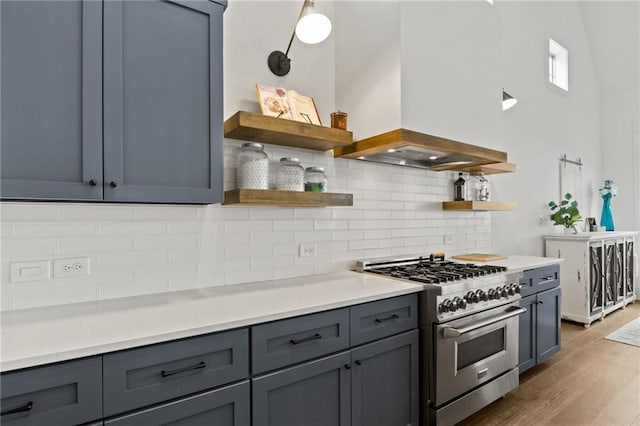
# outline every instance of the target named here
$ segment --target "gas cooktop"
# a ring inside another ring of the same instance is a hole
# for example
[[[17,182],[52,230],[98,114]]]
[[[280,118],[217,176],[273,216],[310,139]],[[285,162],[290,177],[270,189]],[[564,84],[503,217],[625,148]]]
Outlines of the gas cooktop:
[[[444,260],[444,255],[440,256],[431,256],[427,258],[420,257],[416,258],[393,259],[378,259],[358,262],[358,270],[361,272],[366,271],[391,277],[398,278],[430,284],[444,284],[448,282],[479,277],[506,272],[507,268],[502,266],[488,265],[480,265],[469,263],[461,263]]]

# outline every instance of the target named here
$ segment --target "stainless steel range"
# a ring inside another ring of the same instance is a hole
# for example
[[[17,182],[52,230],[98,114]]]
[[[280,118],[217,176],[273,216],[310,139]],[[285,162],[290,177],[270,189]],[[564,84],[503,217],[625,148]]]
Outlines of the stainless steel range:
[[[422,385],[421,402],[422,423],[426,425],[448,425],[456,423],[504,395],[518,386],[518,316],[527,311],[519,306],[521,273],[507,273],[505,267],[445,261],[443,256],[364,260],[357,263],[357,270],[424,284],[425,291],[420,293],[420,320],[422,357],[421,362]]]

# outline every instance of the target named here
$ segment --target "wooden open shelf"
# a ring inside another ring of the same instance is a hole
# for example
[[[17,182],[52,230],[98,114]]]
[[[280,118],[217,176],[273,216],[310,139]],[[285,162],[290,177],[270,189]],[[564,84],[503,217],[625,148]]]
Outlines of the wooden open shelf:
[[[224,192],[224,205],[255,205],[268,206],[291,207],[320,207],[343,206],[353,206],[353,194],[337,193],[305,192],[270,190],[236,189]]]
[[[485,175],[505,173],[512,173],[516,171],[516,164],[512,163],[504,162],[496,163],[480,165],[470,166],[464,167],[464,166],[456,168],[455,171],[466,172],[472,175],[478,175],[483,172]]]
[[[353,141],[353,134],[349,131],[299,122],[282,118],[267,116],[262,114],[239,111],[224,122],[224,136],[230,138],[279,145],[325,151],[339,147],[350,145]]]
[[[445,201],[443,204],[443,210],[460,211],[506,211],[515,210],[517,207],[517,203],[513,202],[480,201]]]

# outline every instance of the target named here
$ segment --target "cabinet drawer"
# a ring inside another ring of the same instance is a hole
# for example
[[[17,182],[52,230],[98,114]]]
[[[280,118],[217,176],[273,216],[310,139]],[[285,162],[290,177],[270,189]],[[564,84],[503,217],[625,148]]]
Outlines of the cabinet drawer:
[[[0,423],[13,426],[54,424],[55,425],[84,423],[102,417],[102,357],[94,357],[5,374],[2,375],[1,404],[2,415]]]
[[[544,267],[524,271],[522,280],[520,282],[521,296],[526,296],[550,289],[559,286],[559,265],[551,265]]]
[[[179,397],[248,377],[248,329],[239,330],[192,338],[104,355],[104,412],[107,416]]]
[[[351,307],[350,314],[351,347],[382,338],[408,330],[417,328],[417,321],[418,317],[417,306],[417,297],[414,293],[410,295],[402,296],[359,305]]]
[[[252,328],[252,374],[257,374],[348,348],[349,344],[349,310],[347,308],[283,320],[256,326]]]
[[[240,383],[218,389],[182,399],[113,419],[105,421],[105,426],[128,426],[177,424],[184,426],[214,425],[219,426],[249,426],[250,422],[249,406],[250,398],[248,380]]]

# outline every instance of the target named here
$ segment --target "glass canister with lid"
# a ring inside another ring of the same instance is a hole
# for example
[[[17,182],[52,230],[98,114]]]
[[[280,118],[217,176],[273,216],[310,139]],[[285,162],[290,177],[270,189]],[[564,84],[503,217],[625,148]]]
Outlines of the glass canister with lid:
[[[292,157],[284,157],[280,159],[278,171],[276,175],[276,190],[293,191],[304,191],[304,177],[305,171],[298,158]]]
[[[269,163],[268,155],[264,152],[264,148],[262,144],[253,142],[249,142],[243,144],[238,156],[237,183],[238,188],[245,189],[268,189]]]
[[[327,192],[328,186],[328,180],[323,167],[317,167],[313,166],[306,168],[304,178],[304,190],[307,192]]]

